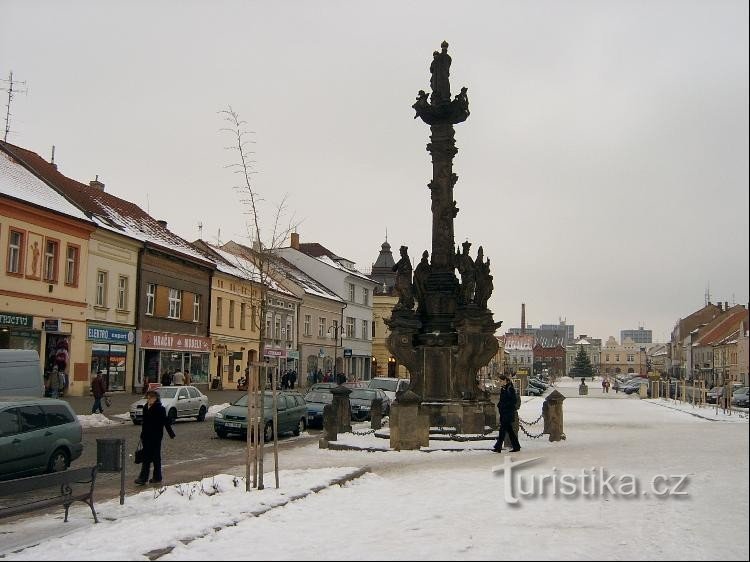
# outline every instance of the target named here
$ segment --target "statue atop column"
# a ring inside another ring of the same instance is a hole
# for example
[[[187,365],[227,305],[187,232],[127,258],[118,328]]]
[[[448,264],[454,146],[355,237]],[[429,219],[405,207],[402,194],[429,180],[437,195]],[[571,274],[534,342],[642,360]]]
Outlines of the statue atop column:
[[[493,291],[493,277],[490,273],[490,262],[489,258],[484,262],[483,249],[480,245],[475,263],[476,287],[474,301],[480,309],[486,309],[488,301]]]
[[[422,255],[421,263],[419,263],[414,271],[414,284],[415,294],[418,305],[418,311],[421,312],[425,310],[426,284],[428,278],[431,270],[432,269],[428,259],[429,253],[425,250]]]
[[[462,244],[463,250],[463,254],[457,250],[455,258],[455,264],[461,278],[459,301],[462,304],[470,304],[473,300],[476,287],[476,273],[474,261],[469,254],[469,250],[472,244],[467,241]]]
[[[421,89],[412,108],[416,111],[415,118],[419,117],[426,123],[430,125],[449,124],[455,124],[465,121],[469,116],[467,88],[463,86],[458,94],[451,100],[450,81],[450,74],[451,58],[447,51],[449,44],[444,41],[441,45],[441,52],[434,51],[430,71],[431,75],[430,84],[432,91],[428,101],[428,94]]]
[[[447,54],[448,43],[445,40],[441,45],[441,52],[433,51],[433,60],[430,66],[431,79],[430,83],[432,91],[430,98],[431,103],[436,106],[450,103],[451,99],[449,75],[450,75],[451,56]]]
[[[391,269],[396,272],[395,290],[400,299],[394,309],[411,310],[414,308],[414,295],[412,281],[412,267],[408,253],[408,246],[400,246],[400,252],[401,258]]]

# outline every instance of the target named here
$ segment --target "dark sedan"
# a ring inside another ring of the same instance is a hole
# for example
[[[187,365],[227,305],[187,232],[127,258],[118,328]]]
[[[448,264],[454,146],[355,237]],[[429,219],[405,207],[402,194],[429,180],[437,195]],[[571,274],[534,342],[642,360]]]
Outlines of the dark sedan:
[[[349,396],[351,408],[351,414],[352,420],[361,421],[369,420],[371,416],[371,405],[373,400],[378,398],[382,400],[382,416],[390,415],[390,401],[386,394],[381,389],[354,389]]]
[[[326,404],[331,404],[333,399],[333,394],[330,393],[328,389],[323,389],[319,390],[312,390],[306,394],[304,398],[306,403],[307,411],[307,427],[323,427],[323,410]]]

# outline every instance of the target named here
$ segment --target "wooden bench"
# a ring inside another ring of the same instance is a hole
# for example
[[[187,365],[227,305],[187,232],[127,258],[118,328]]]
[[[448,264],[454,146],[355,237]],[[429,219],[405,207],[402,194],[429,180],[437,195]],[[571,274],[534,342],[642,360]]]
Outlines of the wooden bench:
[[[0,518],[10,517],[19,514],[27,513],[57,505],[63,505],[65,509],[65,522],[67,522],[70,505],[75,501],[82,501],[89,505],[96,524],[98,520],[93,503],[93,494],[97,470],[95,466],[68,470],[56,473],[40,475],[0,482]],[[18,501],[7,503],[7,499],[17,497]],[[23,497],[28,492],[45,491],[39,494],[29,494]]]

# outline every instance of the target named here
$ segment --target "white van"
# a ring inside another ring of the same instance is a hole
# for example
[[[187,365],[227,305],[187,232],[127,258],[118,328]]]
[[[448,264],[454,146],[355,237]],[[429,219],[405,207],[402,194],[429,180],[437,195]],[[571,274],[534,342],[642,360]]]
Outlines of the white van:
[[[373,389],[378,389],[383,390],[392,403],[395,401],[397,393],[403,392],[409,389],[410,380],[408,379],[381,377],[377,377],[369,380],[368,388]]]
[[[0,396],[8,397],[15,396],[42,398],[44,394],[44,380],[39,356],[37,352],[32,350],[0,349]]]

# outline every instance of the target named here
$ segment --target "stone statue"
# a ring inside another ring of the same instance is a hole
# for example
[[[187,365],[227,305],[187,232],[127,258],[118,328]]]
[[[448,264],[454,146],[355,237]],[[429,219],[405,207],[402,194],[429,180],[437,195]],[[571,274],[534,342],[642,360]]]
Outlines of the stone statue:
[[[416,113],[415,114],[414,119],[417,119],[418,117],[429,109],[428,94],[424,90],[420,90],[417,96],[416,101],[412,106]]]
[[[395,290],[400,299],[394,309],[401,309],[412,310],[414,307],[414,298],[412,282],[412,266],[407,252],[409,247],[401,246],[400,251],[401,258],[391,269],[396,272]]]
[[[450,73],[451,57],[447,54],[448,43],[444,41],[441,45],[441,52],[434,51],[433,56],[433,60],[430,67],[432,93],[430,100],[433,105],[441,105],[446,103],[450,103],[451,99],[449,75]]]
[[[462,122],[466,120],[470,114],[468,106],[469,105],[467,91],[467,87],[462,87],[460,93],[455,96],[453,104],[454,106],[454,111],[456,114],[456,122]]]
[[[463,253],[456,252],[455,264],[461,276],[461,285],[460,289],[459,302],[463,304],[467,304],[472,303],[476,287],[476,276],[475,265],[469,254],[471,243],[467,241],[462,244],[463,249]]]
[[[490,273],[490,259],[484,262],[483,257],[483,249],[480,245],[475,263],[476,281],[475,301],[478,306],[483,309],[485,308],[494,288],[492,283],[493,277]]]
[[[416,298],[418,302],[418,310],[422,312],[425,308],[426,284],[427,278],[431,270],[431,267],[428,260],[429,252],[424,250],[421,261],[414,270],[414,290]]]

